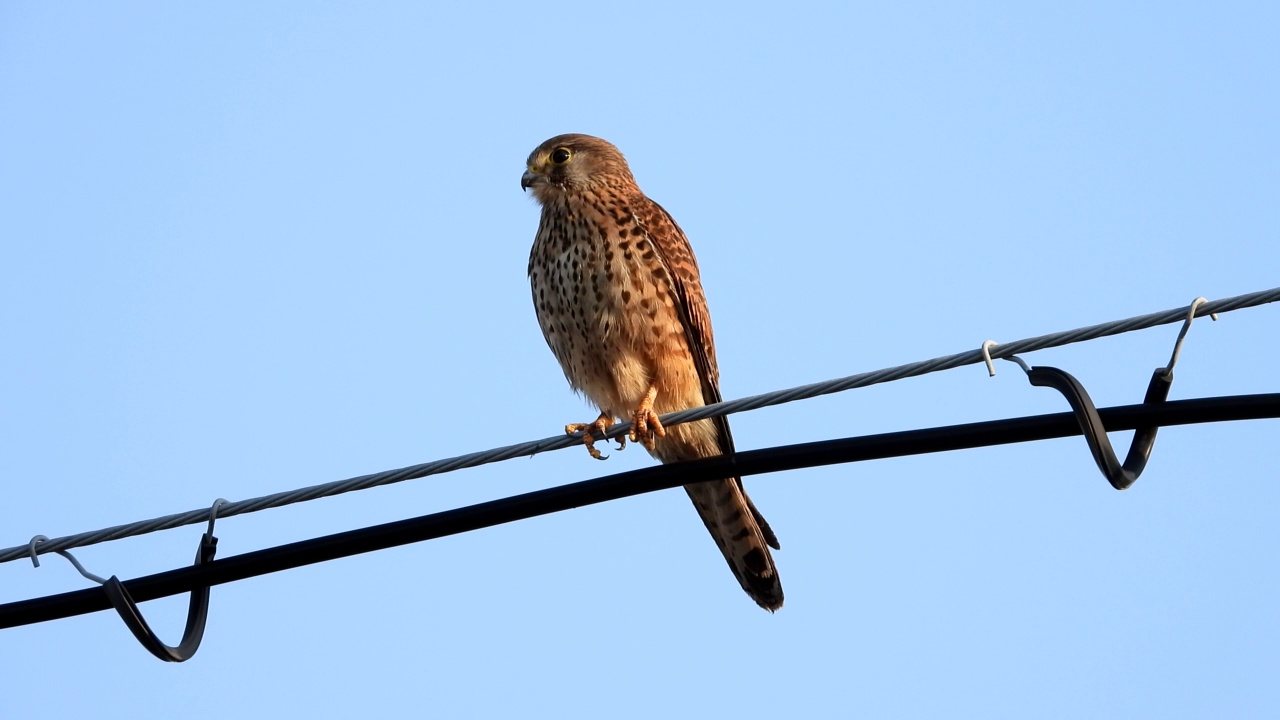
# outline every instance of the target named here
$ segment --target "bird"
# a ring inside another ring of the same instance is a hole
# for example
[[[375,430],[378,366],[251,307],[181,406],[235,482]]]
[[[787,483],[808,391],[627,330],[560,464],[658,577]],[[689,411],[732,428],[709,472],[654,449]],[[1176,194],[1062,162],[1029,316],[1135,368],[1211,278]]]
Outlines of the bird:
[[[619,418],[632,422],[628,437],[664,464],[734,453],[734,442],[725,416],[663,427],[658,415],[722,401],[710,316],[696,259],[686,235],[669,213],[640,190],[621,151],[606,140],[583,134],[563,134],[544,141],[528,156],[520,184],[542,208],[528,266],[533,304],[542,333],[572,388],[586,397],[601,412],[594,422],[566,424],[566,434],[580,434],[592,458],[606,458],[594,445]],[[744,592],[761,607],[773,613],[784,604],[783,590],[770,549],[781,549],[775,534],[746,493],[737,477],[683,486]],[[625,447],[626,437],[618,437],[619,449]]]

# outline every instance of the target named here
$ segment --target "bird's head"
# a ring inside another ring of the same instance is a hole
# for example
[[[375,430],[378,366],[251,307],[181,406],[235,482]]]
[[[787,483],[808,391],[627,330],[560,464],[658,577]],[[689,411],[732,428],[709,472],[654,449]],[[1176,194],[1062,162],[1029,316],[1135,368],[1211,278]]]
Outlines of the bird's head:
[[[636,185],[623,155],[614,145],[602,139],[582,134],[565,134],[546,140],[529,155],[526,169],[521,179],[521,189],[532,189],[537,200],[543,204],[564,193],[610,186],[630,187]]]

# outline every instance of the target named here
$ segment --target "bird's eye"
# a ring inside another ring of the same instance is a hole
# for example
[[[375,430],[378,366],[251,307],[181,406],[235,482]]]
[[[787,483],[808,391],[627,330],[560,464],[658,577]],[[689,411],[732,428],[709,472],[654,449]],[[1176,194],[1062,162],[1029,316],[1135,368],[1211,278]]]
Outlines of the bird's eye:
[[[551,162],[556,165],[562,165],[568,162],[571,156],[571,152],[569,149],[561,147],[553,150],[550,156]]]

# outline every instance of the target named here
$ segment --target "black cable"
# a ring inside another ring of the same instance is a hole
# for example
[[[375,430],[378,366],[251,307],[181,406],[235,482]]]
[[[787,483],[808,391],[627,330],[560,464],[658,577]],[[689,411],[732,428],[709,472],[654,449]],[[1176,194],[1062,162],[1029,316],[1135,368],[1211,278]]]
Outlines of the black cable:
[[[1050,439],[1082,434],[1074,413],[1060,413],[832,440],[741,452],[735,455],[643,469],[565,485],[399,521],[278,546],[134,579],[123,583],[132,597],[140,602],[307,565],[456,534],[579,507],[703,481],[843,463]],[[1156,406],[1132,405],[1098,410],[1108,432],[1139,428],[1280,417],[1280,393],[1173,401]],[[93,588],[0,605],[0,629],[48,621],[107,609],[112,606],[102,588]]]

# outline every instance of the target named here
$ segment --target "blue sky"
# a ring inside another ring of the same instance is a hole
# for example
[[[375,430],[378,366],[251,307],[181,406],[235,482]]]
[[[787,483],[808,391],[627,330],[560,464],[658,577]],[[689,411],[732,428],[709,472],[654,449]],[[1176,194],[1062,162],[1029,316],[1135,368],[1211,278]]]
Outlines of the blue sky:
[[[524,272],[538,209],[517,187],[526,154],[549,135],[580,131],[608,138],[625,152],[642,187],[679,219],[698,253],[714,319],[724,396],[734,398],[1070,328],[1280,285],[1279,13],[1271,3],[1052,4],[722,5],[478,4],[450,8],[391,2],[362,4],[7,3],[0,11],[0,478],[0,547],[88,530],[550,435],[596,414],[570,392],[535,323]],[[750,493],[778,533],[787,607],[770,617],[741,594],[681,491],[655,494],[217,587],[204,645],[192,662],[170,667],[148,656],[107,612],[0,632],[7,679],[0,716],[352,717],[373,715],[607,717],[770,715],[788,717],[1274,717],[1280,710],[1276,420],[1165,429],[1138,485],[1121,494],[1105,485],[1080,438],[809,470],[748,480]],[[1063,402],[1005,363],[994,380],[976,366],[733,417],[739,449],[1064,410]],[[226,520],[218,528],[223,556],[652,464],[633,447],[599,464],[575,449]],[[1185,346],[1173,398],[1274,391],[1280,306],[1197,322]],[[1167,361],[1176,326],[1029,355],[1076,374],[1101,406],[1139,402],[1151,370]],[[94,573],[131,578],[190,563],[199,526],[83,549],[76,554]],[[0,602],[83,588],[86,584],[63,560],[0,565]],[[143,605],[164,639],[177,641],[187,600],[176,597]]]

